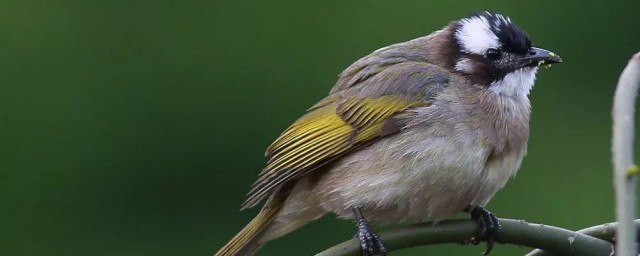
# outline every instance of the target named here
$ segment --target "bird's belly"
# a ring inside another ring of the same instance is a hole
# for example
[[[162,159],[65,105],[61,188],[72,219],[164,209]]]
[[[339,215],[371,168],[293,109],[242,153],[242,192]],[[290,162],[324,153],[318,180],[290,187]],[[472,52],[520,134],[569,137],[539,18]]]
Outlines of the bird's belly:
[[[344,218],[353,218],[351,207],[362,207],[365,217],[371,221],[378,223],[419,222],[444,219],[463,210],[471,205],[484,205],[505,183],[518,166],[488,164],[487,160],[491,150],[477,141],[453,140],[452,138],[438,137],[419,132],[412,132],[388,138],[340,160],[319,180],[315,190],[325,210],[331,211]]]

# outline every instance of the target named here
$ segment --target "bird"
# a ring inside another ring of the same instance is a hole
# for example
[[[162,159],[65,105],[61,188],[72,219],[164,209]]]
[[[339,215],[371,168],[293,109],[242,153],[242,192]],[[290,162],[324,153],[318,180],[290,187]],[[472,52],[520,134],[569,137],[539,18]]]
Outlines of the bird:
[[[500,231],[499,220],[484,207],[518,170],[527,152],[531,106],[529,98],[539,68],[562,62],[560,56],[550,51],[533,46],[529,36],[507,16],[497,12],[476,12],[450,23],[429,35],[381,48],[358,60],[342,71],[329,94],[311,107],[287,128],[266,150],[267,164],[251,187],[241,209],[254,207],[264,202],[260,212],[234,237],[217,252],[215,256],[252,255],[265,244],[329,213],[341,219],[354,220],[363,256],[388,254],[383,242],[372,228],[372,224],[379,225],[441,221],[463,211],[479,224],[479,235],[487,241],[486,255],[493,249],[494,236]]]

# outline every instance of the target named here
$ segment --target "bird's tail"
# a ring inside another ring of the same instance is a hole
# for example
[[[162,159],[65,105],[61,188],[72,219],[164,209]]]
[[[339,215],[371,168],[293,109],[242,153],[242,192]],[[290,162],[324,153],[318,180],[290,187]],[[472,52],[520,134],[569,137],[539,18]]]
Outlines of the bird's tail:
[[[282,207],[282,200],[273,200],[277,198],[271,198],[265,205],[256,217],[249,223],[235,236],[214,255],[217,256],[247,256],[252,255],[263,245],[260,239],[269,224],[275,217]]]

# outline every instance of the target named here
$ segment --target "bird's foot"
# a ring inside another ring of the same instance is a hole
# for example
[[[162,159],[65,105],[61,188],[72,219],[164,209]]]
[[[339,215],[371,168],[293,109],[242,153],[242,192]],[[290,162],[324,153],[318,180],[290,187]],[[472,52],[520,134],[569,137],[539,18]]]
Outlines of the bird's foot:
[[[501,231],[501,227],[499,222],[496,216],[492,213],[482,207],[479,206],[470,211],[471,218],[478,223],[479,227],[479,238],[486,240],[487,244],[486,251],[482,254],[488,255],[492,249],[495,241],[495,236]],[[472,243],[477,244],[479,243],[477,240]]]
[[[362,256],[370,256],[378,254],[383,256],[387,255],[387,251],[380,238],[377,234],[374,233],[369,224],[364,217],[359,209],[355,208],[354,211],[357,221],[356,223],[357,231],[356,235],[359,240],[362,251]]]

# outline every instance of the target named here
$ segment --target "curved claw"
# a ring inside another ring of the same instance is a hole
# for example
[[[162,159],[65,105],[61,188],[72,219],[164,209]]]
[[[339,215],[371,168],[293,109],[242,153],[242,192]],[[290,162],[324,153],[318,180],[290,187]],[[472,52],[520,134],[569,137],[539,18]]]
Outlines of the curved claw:
[[[379,254],[383,256],[387,256],[387,251],[381,240],[378,235],[373,232],[369,224],[363,216],[359,209],[353,209],[356,216],[357,222],[356,226],[357,230],[356,236],[358,237],[362,251],[362,256],[371,256],[377,254]]]
[[[487,255],[492,251],[495,241],[495,236],[501,231],[501,227],[499,222],[496,216],[492,213],[482,207],[475,207],[470,213],[472,219],[478,223],[479,227],[479,237],[484,239],[487,243],[487,247],[485,252],[482,254]]]

